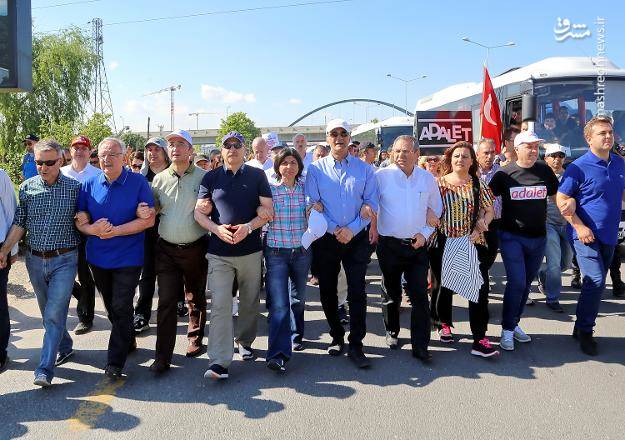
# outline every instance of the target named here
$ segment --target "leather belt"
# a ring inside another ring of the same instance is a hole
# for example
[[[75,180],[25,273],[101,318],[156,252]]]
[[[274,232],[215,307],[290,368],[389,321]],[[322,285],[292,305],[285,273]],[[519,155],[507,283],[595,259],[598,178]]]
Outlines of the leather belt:
[[[402,239],[390,236],[384,236],[380,235],[380,238],[384,240],[395,241],[402,245],[408,246],[412,246],[413,242],[413,238],[406,238]]]
[[[45,259],[53,258],[70,252],[75,250],[76,246],[68,248],[62,248],[54,250],[46,251],[37,251],[31,248],[30,251],[32,255]]]
[[[202,243],[204,239],[203,237],[191,243],[186,243],[180,244],[172,243],[160,238],[159,239],[161,243],[167,246],[172,247],[179,249],[185,249],[196,246]]]

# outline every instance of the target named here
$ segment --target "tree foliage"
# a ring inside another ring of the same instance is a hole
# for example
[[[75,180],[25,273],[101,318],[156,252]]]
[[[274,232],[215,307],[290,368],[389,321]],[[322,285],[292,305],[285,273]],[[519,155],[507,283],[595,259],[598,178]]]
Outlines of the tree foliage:
[[[94,113],[77,131],[76,134],[81,134],[87,136],[91,140],[93,149],[105,138],[114,135],[108,121],[111,115],[98,113]]]
[[[21,142],[25,135],[29,133],[49,135],[53,133],[63,139],[58,139],[61,143],[71,136],[71,132],[84,117],[93,81],[94,69],[97,59],[90,40],[86,34],[77,28],[72,28],[56,34],[46,35],[33,35],[33,91],[28,93],[0,93],[0,160],[14,180],[19,176],[19,166],[24,149]]]
[[[221,140],[224,135],[231,131],[237,131],[244,136],[246,146],[250,148],[253,139],[261,135],[260,129],[256,127],[254,122],[243,112],[236,112],[221,120],[221,124],[216,139],[216,145],[221,147]]]
[[[132,147],[135,151],[144,149],[144,146],[147,141],[147,139],[141,135],[130,131],[125,131],[121,136],[121,138],[128,147]]]

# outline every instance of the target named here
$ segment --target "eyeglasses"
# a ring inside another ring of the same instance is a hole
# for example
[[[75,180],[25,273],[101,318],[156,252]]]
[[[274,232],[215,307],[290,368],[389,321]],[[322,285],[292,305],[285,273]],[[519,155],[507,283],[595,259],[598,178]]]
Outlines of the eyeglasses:
[[[563,153],[554,153],[550,155],[551,157],[558,158],[562,159],[565,158],[565,154]]]
[[[142,165],[132,164],[131,167],[133,170],[137,170],[141,169]]]
[[[439,158],[435,157],[431,158],[427,158],[426,161],[427,162],[439,162],[440,160]]]
[[[234,149],[239,149],[243,147],[243,144],[239,142],[234,142],[232,143],[227,143],[223,144],[223,148],[227,149],[236,148]]]
[[[110,153],[106,154],[98,154],[98,158],[101,159],[112,158],[116,158],[122,156],[122,153]]]
[[[329,133],[330,137],[331,137],[335,138],[340,136],[343,137],[347,137],[349,134],[345,131],[337,132],[333,131]]]
[[[45,165],[44,164],[49,167],[53,166],[57,163],[59,159],[58,158],[54,160],[47,160],[45,161],[41,160],[37,160],[35,161],[36,165],[41,166]]]

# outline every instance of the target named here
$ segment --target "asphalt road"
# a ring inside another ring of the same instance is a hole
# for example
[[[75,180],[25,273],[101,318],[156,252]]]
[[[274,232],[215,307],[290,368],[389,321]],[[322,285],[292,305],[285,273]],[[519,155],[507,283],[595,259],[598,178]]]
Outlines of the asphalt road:
[[[77,352],[71,361],[57,369],[53,387],[44,390],[31,384],[43,333],[34,295],[21,261],[12,268],[10,276],[9,301],[12,329],[9,353],[12,360],[8,371],[0,375],[0,438],[48,439],[53,438],[149,438],[310,439],[325,438],[348,439],[470,439],[485,438],[508,439],[625,439],[623,413],[625,406],[625,300],[615,300],[607,287],[596,331],[601,355],[591,359],[581,353],[570,335],[577,292],[565,286],[562,302],[568,313],[556,315],[544,306],[544,297],[535,291],[536,306],[527,308],[522,324],[534,341],[528,344],[518,344],[515,353],[504,352],[497,361],[471,357],[466,302],[460,298],[454,299],[457,343],[444,346],[433,333],[431,348],[435,360],[427,367],[411,357],[408,339],[409,308],[402,311],[402,350],[392,351],[385,347],[379,292],[379,273],[375,260],[369,270],[368,334],[364,345],[374,362],[371,370],[357,371],[346,357],[332,358],[324,353],[329,339],[317,289],[309,286],[307,312],[307,350],[293,356],[285,376],[267,370],[263,357],[267,346],[267,321],[261,318],[256,346],[260,359],[244,363],[236,354],[228,382],[206,382],[202,376],[208,364],[206,354],[197,359],[185,359],[185,319],[180,320],[173,369],[162,378],[154,378],[147,369],[153,357],[155,342],[155,315],[150,330],[138,338],[139,350],[129,357],[125,380],[114,384],[102,377],[110,326],[98,297],[94,331],[74,338]],[[501,328],[495,325],[501,316],[502,266],[498,261],[494,270],[489,334],[496,343]],[[72,329],[77,322],[73,299],[67,328]],[[568,286],[571,278],[567,274],[563,283]]]

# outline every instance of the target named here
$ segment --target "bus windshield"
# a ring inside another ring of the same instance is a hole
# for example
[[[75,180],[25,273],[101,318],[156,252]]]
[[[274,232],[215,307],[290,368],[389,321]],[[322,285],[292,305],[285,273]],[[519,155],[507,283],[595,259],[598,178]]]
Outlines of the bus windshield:
[[[379,137],[380,147],[381,151],[384,151],[390,149],[394,141],[398,136],[403,135],[413,135],[413,129],[412,125],[408,125],[404,126],[399,126],[381,127]]]
[[[557,142],[567,148],[567,161],[574,160],[586,152],[588,147],[583,135],[583,128],[586,122],[596,115],[598,110],[597,97],[603,93],[604,110],[615,119],[615,140],[621,144],[625,139],[625,80],[607,79],[602,87],[598,87],[595,80],[583,80],[548,82],[537,82],[534,86],[534,94],[537,98],[538,113],[535,129],[538,136],[545,139],[545,143]]]

